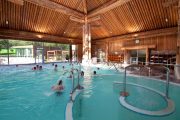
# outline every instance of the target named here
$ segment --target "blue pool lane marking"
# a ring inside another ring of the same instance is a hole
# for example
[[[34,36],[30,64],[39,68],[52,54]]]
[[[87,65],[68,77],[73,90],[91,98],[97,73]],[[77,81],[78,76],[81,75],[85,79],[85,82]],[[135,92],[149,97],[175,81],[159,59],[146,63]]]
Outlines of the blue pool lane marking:
[[[152,91],[158,94],[163,97],[166,101],[167,103],[167,107],[164,109],[157,111],[151,111],[138,108],[127,103],[129,102],[126,101],[126,97],[120,96],[119,99],[120,103],[126,108],[135,112],[142,114],[154,116],[163,116],[168,115],[174,112],[175,108],[174,102],[170,99],[165,97],[165,96],[166,95],[161,92],[157,91],[154,89],[140,85],[132,83],[128,83],[126,84],[136,86],[147,89],[148,90]],[[123,84],[123,82],[114,82],[114,84]]]

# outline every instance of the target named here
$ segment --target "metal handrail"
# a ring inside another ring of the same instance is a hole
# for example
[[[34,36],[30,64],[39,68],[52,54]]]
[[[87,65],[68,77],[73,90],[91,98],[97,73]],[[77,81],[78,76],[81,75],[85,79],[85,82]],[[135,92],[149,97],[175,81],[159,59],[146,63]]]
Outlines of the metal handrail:
[[[70,100],[73,101],[72,96],[72,95],[77,88],[81,89],[79,88],[81,88],[80,83],[80,75],[81,67],[80,65],[79,69],[75,68],[72,67],[70,71],[69,72],[71,73],[72,79],[72,88],[70,94]],[[74,77],[75,70],[78,74],[78,82],[77,86],[75,86]]]
[[[126,80],[127,82],[126,77],[126,72],[128,68],[133,67],[139,67],[141,72],[142,67],[143,68],[149,68],[150,69],[154,67],[160,67],[166,70],[166,86],[165,95],[168,99],[169,97],[169,75],[170,71],[169,68],[166,67],[161,65],[143,65],[133,64],[131,65],[130,65],[126,67],[125,68],[124,76],[123,85],[123,92],[126,93],[127,93],[126,88]]]

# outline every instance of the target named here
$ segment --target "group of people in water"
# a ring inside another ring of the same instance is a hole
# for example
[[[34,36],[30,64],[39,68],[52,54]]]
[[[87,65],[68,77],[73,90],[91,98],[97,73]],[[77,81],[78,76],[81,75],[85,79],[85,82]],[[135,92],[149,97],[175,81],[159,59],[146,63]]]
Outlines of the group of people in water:
[[[63,84],[63,80],[61,79],[59,80],[58,80],[57,84],[52,86],[51,89],[54,91],[58,92],[62,92],[64,89],[65,88]],[[42,66],[41,65],[37,65],[33,67],[32,70],[34,71],[38,70],[42,70]],[[54,71],[58,71],[58,65],[53,63],[52,62],[52,66],[54,66]],[[80,73],[81,77],[84,77],[84,71],[81,71]],[[98,73],[95,71],[93,71],[93,75],[96,75]],[[62,66],[62,69],[65,70],[65,66]],[[67,78],[72,78],[72,75],[71,75]],[[100,68],[97,68],[98,71]]]
[[[42,66],[37,65],[33,67],[32,70],[34,71],[38,70],[42,70]]]

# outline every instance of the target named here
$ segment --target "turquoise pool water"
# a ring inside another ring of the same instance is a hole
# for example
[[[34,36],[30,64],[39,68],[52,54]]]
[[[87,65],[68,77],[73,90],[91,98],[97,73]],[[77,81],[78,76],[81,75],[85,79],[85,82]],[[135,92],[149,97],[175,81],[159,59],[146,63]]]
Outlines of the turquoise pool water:
[[[0,120],[64,120],[65,118],[65,111],[66,105],[69,100],[69,94],[72,86],[70,78],[67,78],[67,76],[63,76],[63,83],[65,86],[65,90],[61,93],[63,94],[58,94],[54,92],[51,90],[51,86],[57,83],[57,81],[63,73],[62,66],[63,65],[67,68],[70,68],[69,64],[62,64],[58,64],[58,71],[54,71],[54,66],[50,65],[43,65],[43,70],[41,71],[33,71],[30,69],[34,66],[30,65],[24,66],[20,65],[19,67],[10,66],[6,66],[0,67]]]
[[[134,112],[125,108],[120,104],[119,99],[119,94],[121,90],[122,92],[122,85],[120,84],[113,84],[114,80],[115,81],[123,82],[123,73],[119,74],[114,74],[114,71],[109,71],[108,73],[109,75],[103,75],[103,71],[100,76],[85,76],[83,83],[83,85],[85,88],[83,92],[78,96],[74,104],[73,109],[73,114],[74,120],[180,120],[180,93],[180,86],[170,84],[169,93],[170,98],[174,101],[175,105],[175,111],[171,114],[166,116],[160,117],[156,117],[144,115]],[[127,99],[128,103],[137,107],[140,108],[147,110],[160,110],[166,107],[166,102],[163,97],[153,92],[136,86],[128,85],[127,86],[127,90],[130,94],[130,95]],[[149,87],[159,91],[164,92],[165,90],[165,83],[164,83],[160,81],[150,79],[142,77],[135,77],[129,76],[127,79],[129,83],[133,83]]]
[[[72,86],[72,81],[68,78],[69,74],[62,76],[63,73],[62,66],[64,66],[69,69],[71,66],[68,64],[58,64],[58,71],[53,71],[54,66],[50,65],[43,65],[43,71],[31,71],[32,66],[31,65],[15,67],[10,65],[10,67],[6,66],[0,67],[0,120],[13,120],[11,119],[20,120],[65,120],[65,113],[66,105],[69,101],[69,94],[71,90]],[[125,108],[119,103],[119,93],[122,89],[122,85],[112,83],[115,81],[123,82],[123,74],[113,70],[105,69],[96,70],[98,68],[86,67],[82,69],[85,73],[84,79],[80,80],[84,88],[83,92],[78,96],[74,103],[73,114],[74,120],[180,120],[180,102],[180,86],[170,85],[170,97],[175,103],[176,108],[175,112],[167,116],[161,117],[152,117],[136,113]],[[154,110],[158,110],[165,107],[166,103],[162,97],[149,91],[143,89],[135,86],[128,85],[127,89],[131,95],[127,99],[129,103],[141,108],[146,109]],[[163,92],[165,88],[165,86],[163,82],[158,81],[145,78],[133,77],[128,77],[128,82],[135,83],[141,85],[150,87]],[[60,77],[60,75],[63,80],[63,84],[65,85],[65,91],[61,94],[57,94],[51,90],[51,86],[57,83],[57,81]],[[92,74],[95,69],[98,75],[94,76]]]

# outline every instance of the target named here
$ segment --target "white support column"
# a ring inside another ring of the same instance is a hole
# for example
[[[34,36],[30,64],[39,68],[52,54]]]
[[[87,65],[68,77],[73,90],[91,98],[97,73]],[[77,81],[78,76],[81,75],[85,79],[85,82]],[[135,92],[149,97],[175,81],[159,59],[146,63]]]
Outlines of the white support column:
[[[91,60],[91,35],[90,24],[88,24],[87,19],[87,17],[85,17],[85,24],[83,26],[83,58],[82,62],[85,63],[92,61]]]

